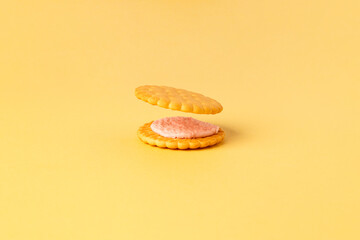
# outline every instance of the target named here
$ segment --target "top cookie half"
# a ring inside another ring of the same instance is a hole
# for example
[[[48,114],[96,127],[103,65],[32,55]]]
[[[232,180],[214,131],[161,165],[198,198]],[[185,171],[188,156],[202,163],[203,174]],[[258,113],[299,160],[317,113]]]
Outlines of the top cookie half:
[[[215,114],[220,113],[223,109],[221,104],[215,100],[198,93],[166,86],[145,85],[139,87],[135,89],[135,94],[137,98],[154,105],[169,109],[199,114]]]

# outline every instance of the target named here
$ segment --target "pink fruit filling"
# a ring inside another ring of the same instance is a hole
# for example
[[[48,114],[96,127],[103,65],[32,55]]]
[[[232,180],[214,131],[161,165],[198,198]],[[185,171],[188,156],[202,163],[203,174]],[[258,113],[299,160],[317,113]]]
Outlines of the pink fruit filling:
[[[210,136],[215,134],[219,132],[219,127],[215,125],[197,120],[193,118],[189,117],[182,117],[168,117],[164,118],[154,121],[151,125],[151,129],[156,133],[164,137],[171,138],[197,138]]]

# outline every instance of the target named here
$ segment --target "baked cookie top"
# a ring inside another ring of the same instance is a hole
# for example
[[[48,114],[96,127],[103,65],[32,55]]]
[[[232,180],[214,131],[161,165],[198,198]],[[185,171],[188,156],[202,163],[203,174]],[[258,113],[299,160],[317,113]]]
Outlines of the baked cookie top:
[[[201,94],[182,89],[173,88],[173,87],[150,85],[145,85],[139,87],[135,89],[135,96],[140,99],[153,105],[156,105],[164,108],[186,112],[200,114],[215,114],[220,113],[223,109],[222,105],[214,99],[207,97]]]

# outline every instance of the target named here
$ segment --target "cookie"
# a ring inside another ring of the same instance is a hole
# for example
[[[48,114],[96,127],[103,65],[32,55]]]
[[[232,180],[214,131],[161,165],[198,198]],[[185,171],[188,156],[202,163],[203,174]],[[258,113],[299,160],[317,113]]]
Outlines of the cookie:
[[[225,135],[224,131],[220,127],[218,133],[207,137],[188,139],[184,139],[170,138],[164,137],[156,133],[150,127],[153,122],[149,122],[142,126],[138,129],[137,134],[140,140],[148,144],[163,148],[176,149],[194,149],[203,148],[215,145],[219,143],[223,140]]]
[[[169,109],[192,113],[201,114],[215,114],[220,113],[223,109],[221,104],[215,100],[198,93],[192,92],[187,90],[164,86],[147,85],[136,88],[135,93],[137,98],[154,105]]]

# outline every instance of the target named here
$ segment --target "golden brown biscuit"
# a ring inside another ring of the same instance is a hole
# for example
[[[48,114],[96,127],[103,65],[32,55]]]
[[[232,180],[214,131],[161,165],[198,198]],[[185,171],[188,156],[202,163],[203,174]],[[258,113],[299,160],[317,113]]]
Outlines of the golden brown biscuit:
[[[147,123],[139,128],[137,134],[140,139],[141,140],[146,143],[152,145],[163,148],[176,149],[195,149],[209,147],[221,142],[224,138],[225,134],[221,127],[218,133],[211,136],[201,138],[187,139],[181,139],[167,138],[160,135],[152,131],[151,126],[152,122]]]
[[[198,93],[176,88],[163,86],[146,85],[136,88],[135,93],[137,98],[154,105],[169,109],[200,114],[215,114],[220,112],[224,109],[221,104],[215,100]]]

